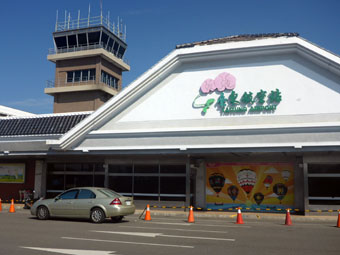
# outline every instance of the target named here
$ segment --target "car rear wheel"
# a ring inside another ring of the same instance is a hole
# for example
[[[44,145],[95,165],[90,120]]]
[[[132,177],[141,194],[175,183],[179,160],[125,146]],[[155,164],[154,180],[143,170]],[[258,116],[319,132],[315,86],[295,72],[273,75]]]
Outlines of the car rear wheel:
[[[39,208],[38,206],[37,212],[37,216],[39,220],[47,220],[49,217],[49,212],[48,208],[44,206],[40,206]]]
[[[105,214],[103,210],[99,208],[95,208],[91,211],[90,218],[93,223],[102,223],[105,219]]]
[[[116,217],[111,217],[111,220],[114,222],[121,222],[124,217],[125,216],[114,216]]]

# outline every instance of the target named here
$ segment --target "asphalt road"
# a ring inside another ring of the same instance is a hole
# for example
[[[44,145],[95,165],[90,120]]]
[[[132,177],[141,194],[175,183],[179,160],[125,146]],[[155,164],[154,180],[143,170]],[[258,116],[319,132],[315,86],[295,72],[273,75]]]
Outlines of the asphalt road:
[[[128,255],[179,254],[185,255],[190,254],[236,254],[240,255],[251,254],[309,254],[340,254],[340,228],[336,228],[334,224],[327,222],[301,222],[295,223],[291,226],[285,226],[281,220],[255,219],[248,219],[243,226],[235,224],[235,218],[231,217],[226,219],[196,218],[196,222],[192,224],[186,223],[186,219],[182,217],[171,217],[153,216],[151,221],[138,220],[138,215],[126,217],[122,223],[113,223],[109,221],[102,224],[93,224],[83,220],[56,220],[40,221],[30,215],[28,210],[19,210],[15,213],[0,212],[0,255],[30,254],[34,255],[65,254],[99,255],[114,254]]]

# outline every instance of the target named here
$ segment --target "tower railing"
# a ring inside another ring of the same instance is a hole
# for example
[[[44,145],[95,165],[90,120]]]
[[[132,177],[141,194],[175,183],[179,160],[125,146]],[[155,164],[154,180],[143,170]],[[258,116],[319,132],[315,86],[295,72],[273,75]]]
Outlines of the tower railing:
[[[117,83],[112,86],[109,85],[101,80],[97,80],[94,78],[88,78],[90,79],[69,82],[68,83],[66,79],[54,80],[47,80],[46,83],[46,88],[52,88],[65,87],[69,87],[85,85],[101,85],[117,90],[119,89]]]
[[[80,51],[98,49],[104,49],[110,53],[111,54],[120,59],[122,59],[123,62],[129,65],[128,59],[124,57],[123,58],[119,55],[112,52],[112,48],[108,47],[103,47],[105,46],[101,43],[94,43],[92,44],[84,45],[69,47],[57,48],[49,48],[48,50],[48,54],[50,55],[55,54],[68,53]]]
[[[115,23],[111,22],[109,18],[108,18],[101,15],[99,16],[84,18],[80,18],[71,20],[69,16],[68,20],[67,20],[59,22],[59,21],[56,22],[55,31],[58,32],[77,29],[92,27],[97,26],[103,26],[105,27],[114,34],[124,41],[126,41],[126,27],[124,33],[122,25],[117,24],[115,27]]]

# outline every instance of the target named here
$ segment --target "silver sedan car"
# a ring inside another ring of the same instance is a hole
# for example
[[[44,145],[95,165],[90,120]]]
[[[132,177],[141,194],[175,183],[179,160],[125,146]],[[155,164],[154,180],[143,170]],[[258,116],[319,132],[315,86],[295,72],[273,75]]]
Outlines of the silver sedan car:
[[[135,214],[135,206],[132,198],[123,196],[110,189],[97,187],[82,187],[80,188],[73,188],[66,191],[51,199],[43,199],[35,202],[31,208],[31,214],[38,217],[41,220],[45,220],[51,217],[83,218],[87,218],[96,223],[102,223],[106,218],[110,218],[114,221],[121,221],[125,215]]]

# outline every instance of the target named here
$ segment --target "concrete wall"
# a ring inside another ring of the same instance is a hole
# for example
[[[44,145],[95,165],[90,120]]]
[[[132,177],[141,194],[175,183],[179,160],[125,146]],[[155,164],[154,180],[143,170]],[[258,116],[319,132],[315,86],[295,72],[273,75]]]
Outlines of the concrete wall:
[[[75,59],[59,60],[56,62],[55,83],[55,87],[63,87],[67,86],[69,91],[72,86],[97,84],[101,84],[101,72],[102,70],[115,77],[118,79],[118,91],[122,90],[122,70],[117,67],[100,56],[96,56],[92,57],[88,57]],[[82,111],[92,111],[97,109],[113,96],[101,90],[89,90],[87,91],[68,92],[54,93],[54,113]],[[95,69],[96,79],[94,82],[83,82],[67,83],[67,71],[85,70],[83,69]]]
[[[71,92],[63,93],[59,93],[55,94],[54,101],[54,113],[72,112],[83,111],[92,111],[97,109],[113,96],[111,95],[99,90],[92,91]]]

